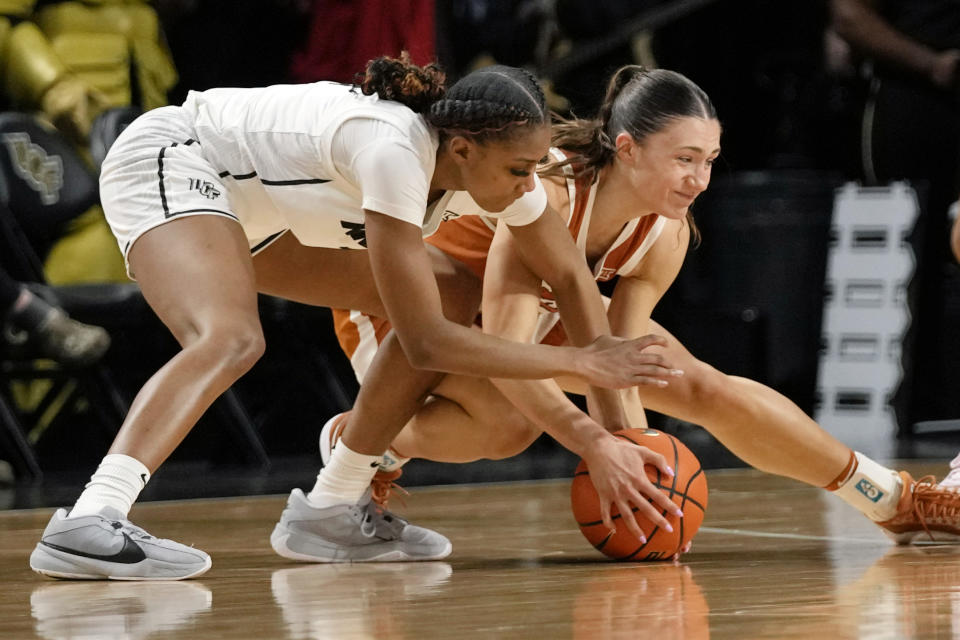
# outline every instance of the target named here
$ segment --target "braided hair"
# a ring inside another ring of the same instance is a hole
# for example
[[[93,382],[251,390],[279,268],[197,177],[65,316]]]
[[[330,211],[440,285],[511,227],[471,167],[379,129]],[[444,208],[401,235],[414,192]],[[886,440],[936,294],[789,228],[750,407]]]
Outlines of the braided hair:
[[[545,97],[535,76],[523,69],[499,65],[482,68],[465,76],[448,89],[444,90],[445,75],[436,64],[431,64],[421,67],[412,63],[405,51],[398,59],[383,57],[370,61],[359,84],[363,93],[367,95],[377,94],[380,98],[400,102],[415,112],[423,115],[426,121],[440,132],[441,140],[454,134],[467,137],[480,144],[508,139],[520,130],[543,125],[549,121]]]

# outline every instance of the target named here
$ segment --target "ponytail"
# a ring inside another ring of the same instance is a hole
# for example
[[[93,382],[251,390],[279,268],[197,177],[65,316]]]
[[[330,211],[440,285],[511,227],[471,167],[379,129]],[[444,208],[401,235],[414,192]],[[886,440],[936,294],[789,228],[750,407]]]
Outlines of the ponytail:
[[[627,84],[648,71],[644,67],[637,65],[628,65],[618,69],[608,83],[604,98],[596,117],[592,119],[572,119],[558,118],[553,130],[552,145],[563,149],[572,155],[565,160],[548,163],[540,172],[545,175],[561,175],[563,166],[571,165],[576,176],[586,178],[591,182],[596,180],[601,169],[612,161],[616,152],[615,135],[609,126],[615,101]]]

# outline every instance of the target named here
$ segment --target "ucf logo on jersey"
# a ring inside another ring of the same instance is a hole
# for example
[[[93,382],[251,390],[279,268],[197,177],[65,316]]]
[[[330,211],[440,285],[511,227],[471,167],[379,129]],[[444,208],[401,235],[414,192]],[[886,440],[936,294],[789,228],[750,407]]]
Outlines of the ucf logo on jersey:
[[[28,134],[23,132],[3,134],[3,143],[7,147],[15,173],[27,183],[30,188],[39,193],[41,201],[44,205],[52,205],[58,202],[60,191],[63,185],[63,168],[62,159],[57,155],[49,155],[44,148],[32,142]]]
[[[201,195],[206,197],[209,199],[214,199],[220,196],[220,191],[216,189],[215,185],[209,181],[192,178],[189,179],[190,185],[190,189],[198,191]]]

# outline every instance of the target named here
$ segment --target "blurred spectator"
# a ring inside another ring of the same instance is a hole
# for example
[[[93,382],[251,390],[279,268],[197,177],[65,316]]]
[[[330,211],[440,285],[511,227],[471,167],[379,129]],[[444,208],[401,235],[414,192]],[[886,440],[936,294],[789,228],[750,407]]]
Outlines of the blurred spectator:
[[[5,350],[31,344],[43,355],[64,364],[79,365],[92,364],[101,358],[111,343],[109,335],[103,328],[80,323],[72,319],[60,308],[50,304],[22,284],[12,279],[4,270],[0,269],[0,325]]]
[[[144,0],[106,0],[37,2],[33,0],[15,0],[1,5],[7,13],[0,18],[0,48],[2,52],[3,90],[11,107],[23,111],[41,110],[64,132],[80,144],[85,143],[94,117],[108,107],[136,105],[146,110],[167,104],[167,93],[177,80],[176,71],[162,36],[156,11]]]
[[[960,217],[956,208],[953,208],[954,218],[951,234],[951,248],[954,256],[957,261],[960,262]]]
[[[924,210],[914,238],[919,260],[915,281],[918,287],[913,329],[916,340],[912,353],[916,363],[913,379],[907,385],[912,421],[952,417],[960,408],[950,372],[956,369],[955,360],[960,354],[960,340],[953,339],[955,323],[947,292],[960,284],[947,282],[957,278],[956,270],[950,271],[947,211],[960,189],[960,3],[950,0],[831,0],[832,27],[862,61],[869,88],[863,112],[861,150],[863,177],[869,184],[883,184],[903,178],[927,189]]]
[[[436,3],[437,41],[437,56],[450,77],[456,78],[489,61],[512,66],[530,66],[537,62],[538,50],[547,20],[550,16],[554,0],[452,0]]]
[[[396,56],[402,51],[408,51],[414,64],[422,65],[436,59],[435,0],[314,0],[310,4],[309,33],[304,46],[293,55],[290,69],[293,80],[297,82],[310,82],[320,80],[351,82],[357,69],[363,69],[368,61],[381,55]]]
[[[311,6],[332,3],[307,0],[152,0],[160,17],[180,78],[170,95],[171,103],[180,104],[189,90],[203,90],[215,87],[254,87],[291,82],[290,64],[292,53],[303,46],[309,23],[308,14]],[[338,60],[345,49],[324,49],[328,59]],[[322,15],[315,10],[318,21]]]
[[[92,125],[97,116],[109,108],[134,105],[146,111],[167,104],[167,93],[176,82],[177,74],[160,30],[157,14],[146,0],[111,0],[61,1],[11,0],[0,4],[0,63],[2,92],[6,108],[27,112],[41,112],[72,142],[81,155],[90,160],[88,143]],[[52,281],[63,282],[90,281],[125,281],[126,277],[122,259],[98,206],[76,219],[65,236],[51,252],[46,266]]]

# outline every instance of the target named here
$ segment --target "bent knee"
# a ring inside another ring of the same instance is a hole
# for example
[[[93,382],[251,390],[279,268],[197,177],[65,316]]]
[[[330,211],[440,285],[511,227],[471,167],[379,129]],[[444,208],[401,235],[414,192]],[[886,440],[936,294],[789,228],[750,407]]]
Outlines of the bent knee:
[[[484,457],[495,460],[509,458],[524,452],[539,436],[543,432],[522,415],[518,414],[510,419],[498,422],[495,428],[491,426],[490,433]]]
[[[201,349],[208,353],[218,364],[219,368],[238,377],[248,371],[262,356],[265,350],[265,341],[260,323],[230,322],[228,323],[219,323],[205,332],[194,348]]]
[[[681,396],[683,402],[709,403],[720,402],[729,389],[728,376],[710,365],[698,360],[695,366],[685,368],[683,377],[675,380],[671,379],[668,386],[662,390],[668,394]]]

